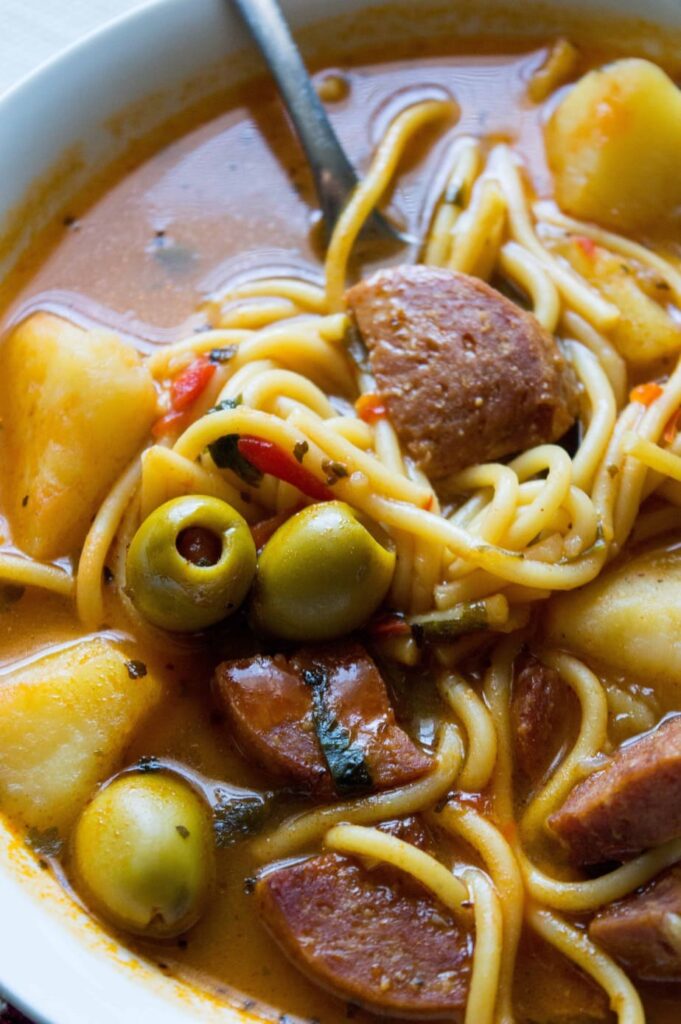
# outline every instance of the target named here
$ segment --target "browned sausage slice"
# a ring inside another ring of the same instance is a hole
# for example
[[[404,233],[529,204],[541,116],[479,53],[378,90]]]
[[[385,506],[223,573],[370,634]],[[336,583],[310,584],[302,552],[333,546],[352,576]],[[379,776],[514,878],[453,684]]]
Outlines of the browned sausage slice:
[[[293,658],[263,656],[221,664],[216,671],[215,690],[244,754],[278,777],[292,781],[322,795],[330,796],[360,789],[386,789],[412,781],[429,770],[433,762],[397,724],[384,682],[372,660],[358,643],[348,642],[299,651]]]
[[[542,328],[534,316],[525,312],[484,282],[470,276],[439,268],[413,265],[386,269],[350,288],[345,298],[369,352],[372,369],[390,418],[406,450],[432,479],[440,478],[475,463],[493,460],[523,449],[559,438],[572,425],[576,412],[576,387],[553,338]]]
[[[549,820],[550,825],[568,847],[574,860],[583,864],[596,864],[610,860],[623,859],[642,850],[681,836],[681,714],[663,721],[655,730],[622,746],[610,759],[607,765],[576,786],[564,804]]]
[[[590,937],[621,962],[628,971],[641,980],[681,982],[681,864],[677,864],[652,882],[646,889],[611,905],[596,915],[589,927]]]
[[[559,743],[560,725],[565,719],[566,710],[573,701],[571,691],[554,669],[544,664],[532,655],[522,653],[515,665],[511,711],[517,763],[528,779],[536,780],[547,767]]]
[[[269,930],[291,960],[314,981],[341,998],[352,1001],[376,1013],[426,1019],[448,1018],[459,1022],[465,1009],[471,967],[472,937],[439,902],[414,881],[393,870],[381,867],[370,870],[351,857],[328,853],[265,874],[257,883],[256,892],[262,916]],[[413,833],[400,832],[402,838],[414,841]]]

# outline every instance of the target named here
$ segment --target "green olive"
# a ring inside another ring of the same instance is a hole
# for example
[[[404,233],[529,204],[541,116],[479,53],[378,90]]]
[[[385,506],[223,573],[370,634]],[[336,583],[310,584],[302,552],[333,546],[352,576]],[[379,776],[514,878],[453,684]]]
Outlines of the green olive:
[[[325,641],[344,635],[363,625],[384,599],[392,579],[395,563],[395,554],[386,535],[375,524],[370,524],[348,505],[337,501],[310,506],[293,516],[277,530],[266,544],[259,557],[253,605],[253,616],[256,627],[269,634],[295,641]]]
[[[169,500],[149,515],[136,532],[127,555],[127,589],[136,607],[146,619],[158,627],[179,632],[192,632],[204,629],[227,617],[243,602],[254,576],[256,564],[256,550],[248,525],[239,513],[225,502],[214,497],[193,495]]]
[[[210,808],[186,782],[170,774],[138,773],[121,776],[99,792],[83,813],[76,827],[73,843],[73,874],[77,889],[92,909],[113,925],[134,934],[160,938],[173,937],[187,930],[200,916],[212,886],[214,871],[214,852]]]

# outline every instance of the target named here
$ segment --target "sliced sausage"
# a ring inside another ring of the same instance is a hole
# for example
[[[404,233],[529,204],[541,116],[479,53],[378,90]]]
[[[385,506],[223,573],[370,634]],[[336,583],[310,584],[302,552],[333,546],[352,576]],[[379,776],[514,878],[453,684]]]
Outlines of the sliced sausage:
[[[560,728],[566,717],[566,709],[574,701],[570,690],[553,668],[545,665],[532,655],[522,654],[516,662],[514,676],[511,709],[517,764],[528,779],[536,780],[548,766],[552,756],[556,751]]]
[[[352,857],[328,853],[264,874],[255,887],[263,921],[289,958],[311,979],[334,994],[376,1013],[426,1019],[448,1018],[459,1022],[465,1010],[471,968],[472,936],[449,911],[414,880],[384,866],[370,870]],[[406,830],[398,829],[399,836],[409,841],[423,842],[411,823]]]
[[[523,449],[559,438],[571,426],[576,414],[576,384],[554,340],[533,317],[479,279],[444,269],[412,265],[386,269],[352,287],[346,294],[347,303],[369,352],[372,369],[390,418],[407,452],[432,479],[440,478],[472,464],[494,460]]]
[[[384,822],[377,826],[380,831],[385,832],[432,854],[434,850],[433,836],[420,817],[416,815],[411,815],[404,818]]]
[[[596,915],[589,927],[589,934],[592,939],[621,962],[629,972],[641,980],[681,982],[681,863],[661,875],[642,891],[611,905]]]
[[[244,754],[274,775],[293,782],[323,796],[341,795],[354,790],[385,789],[410,782],[428,771],[433,762],[397,724],[384,682],[371,658],[359,644],[348,642],[300,651],[291,658],[258,656],[247,660],[222,663],[216,671],[215,690]]]
[[[592,774],[575,787],[562,807],[550,817],[549,824],[568,847],[574,860],[582,864],[594,864],[623,859],[642,850],[681,836],[681,714],[664,720],[655,730],[620,747],[603,769]]]

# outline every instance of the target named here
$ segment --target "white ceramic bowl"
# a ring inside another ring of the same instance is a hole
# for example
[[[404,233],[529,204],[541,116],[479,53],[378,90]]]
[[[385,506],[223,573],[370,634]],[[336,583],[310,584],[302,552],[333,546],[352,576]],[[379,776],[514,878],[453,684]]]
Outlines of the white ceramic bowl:
[[[133,135],[140,135],[179,107],[255,70],[253,53],[243,50],[245,39],[227,0],[157,0],[101,29],[32,75],[0,100],[0,241],[0,274],[6,271],[34,231],[42,227],[93,172],[123,149]],[[0,822],[0,989],[35,1019],[48,1024],[187,1024],[191,1021],[245,1021],[248,1017],[160,974],[111,940],[64,894],[48,872],[42,872],[22,844]],[[619,15],[634,19],[644,12],[639,0],[546,0],[530,15],[533,0],[447,0],[438,10],[430,0],[397,0],[391,14],[358,23],[357,13],[377,5],[378,0],[283,0],[292,25],[314,45],[313,23],[342,13],[351,31],[334,33],[336,51],[351,47],[359,24],[362,43],[378,33],[387,41],[404,33],[496,31],[519,35],[574,30],[575,19],[590,18],[590,35],[613,37],[622,29],[606,19]],[[675,33],[681,41],[681,3],[677,0],[645,0],[645,18],[666,30],[666,45]],[[631,20],[624,33],[640,44],[647,30]],[[656,42],[653,38],[648,51],[654,55]]]

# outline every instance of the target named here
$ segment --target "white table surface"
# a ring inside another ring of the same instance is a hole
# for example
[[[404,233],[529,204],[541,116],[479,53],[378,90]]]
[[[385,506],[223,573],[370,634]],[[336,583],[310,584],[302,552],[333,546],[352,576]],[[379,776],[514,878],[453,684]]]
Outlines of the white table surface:
[[[143,0],[0,0],[0,93],[58,52],[106,22],[135,7],[142,6]]]

